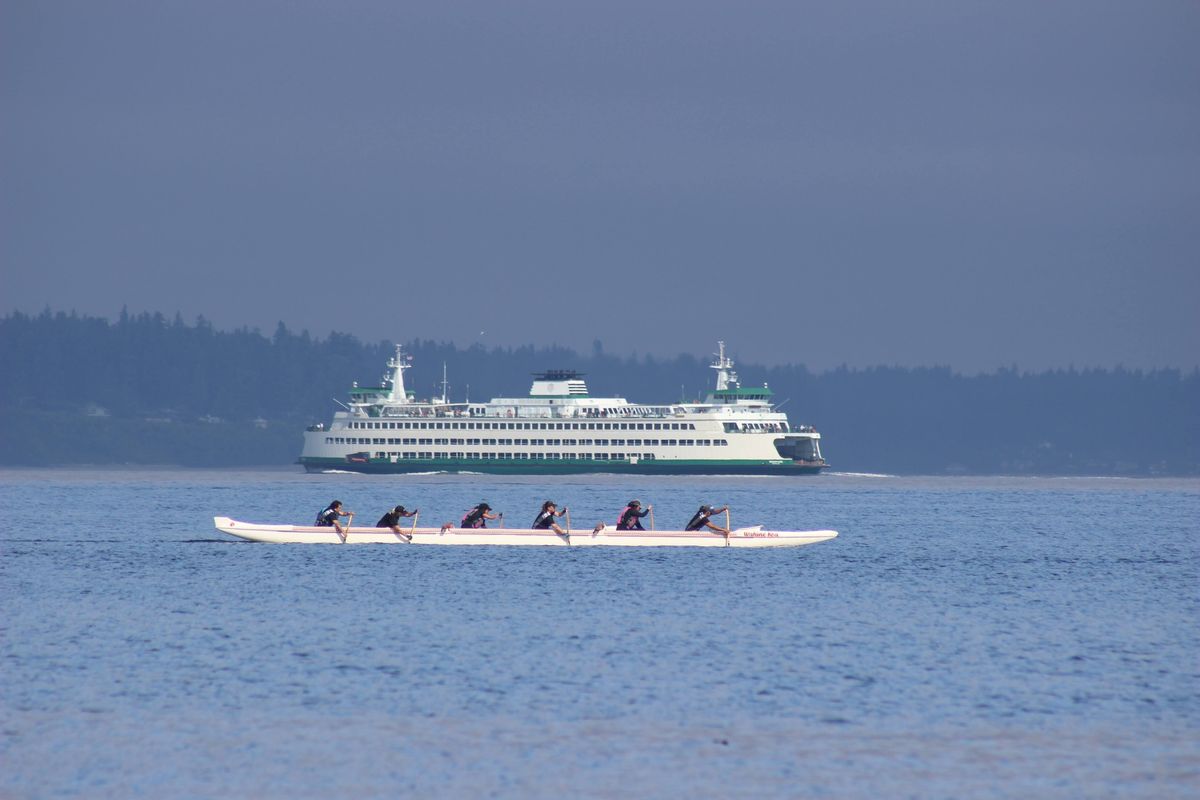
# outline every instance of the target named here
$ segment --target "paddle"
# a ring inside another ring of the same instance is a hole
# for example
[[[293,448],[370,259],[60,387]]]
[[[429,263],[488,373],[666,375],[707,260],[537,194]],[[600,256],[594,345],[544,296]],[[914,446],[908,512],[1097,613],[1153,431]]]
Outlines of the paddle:
[[[730,513],[727,505],[725,508],[726,524],[726,530],[724,535],[727,546],[729,541],[729,537],[732,530],[730,520]]]
[[[649,512],[651,528],[652,531],[655,530],[654,515],[652,505],[648,510]]]
[[[344,528],[340,532],[342,543],[346,543],[354,515],[352,511],[348,515],[348,520]]]
[[[570,520],[569,509],[564,509],[564,513],[566,524],[566,531],[564,535],[569,546],[570,544],[570,527],[571,529]]]
[[[392,526],[393,531],[398,538],[407,543],[411,543],[412,539],[412,535],[406,533],[399,529],[398,520],[395,520],[397,524]],[[415,520],[414,522],[414,531],[415,529]]]
[[[410,532],[408,536],[408,540],[411,544],[413,538],[419,517],[419,509],[414,514],[412,526]]]

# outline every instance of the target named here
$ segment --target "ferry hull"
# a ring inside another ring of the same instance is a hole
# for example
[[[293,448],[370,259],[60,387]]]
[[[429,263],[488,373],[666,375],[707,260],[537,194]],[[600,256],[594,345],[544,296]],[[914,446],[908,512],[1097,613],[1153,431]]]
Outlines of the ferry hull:
[[[451,460],[350,461],[333,458],[302,458],[298,461],[308,473],[346,471],[367,474],[403,474],[435,472],[516,475],[622,474],[637,475],[816,475],[828,466],[824,463],[778,462],[652,460],[637,463],[592,461],[584,462],[552,462],[481,460],[466,462]]]
[[[345,538],[329,527],[253,524],[222,517],[213,517],[216,530],[245,540],[268,543],[327,544],[493,545],[518,546],[657,546],[716,547],[794,547],[826,541],[837,536],[837,532],[830,530],[804,531],[767,531],[758,526],[734,530],[728,537],[718,533],[674,531],[618,531],[610,527],[598,532],[578,530],[566,535],[558,535],[551,531],[527,529],[508,529],[416,528],[410,540],[387,529],[351,527]]]

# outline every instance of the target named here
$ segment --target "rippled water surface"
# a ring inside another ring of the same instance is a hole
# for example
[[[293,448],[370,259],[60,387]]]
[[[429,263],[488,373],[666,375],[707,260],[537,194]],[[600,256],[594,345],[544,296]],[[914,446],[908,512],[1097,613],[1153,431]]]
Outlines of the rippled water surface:
[[[425,796],[1178,796],[1200,791],[1200,482],[1180,480],[900,478],[833,474],[808,479],[303,475],[292,471],[65,471],[0,472],[0,636],[0,796],[233,797]],[[396,502],[421,508],[422,524],[454,520],[481,498],[525,526],[545,498],[569,505],[576,527],[609,519],[634,495],[654,505],[658,527],[681,525],[700,502],[730,503],[735,524],[841,531],[833,542],[783,550],[267,545],[239,542],[213,531],[211,516],[306,524],[329,499],[340,498],[367,524]]]

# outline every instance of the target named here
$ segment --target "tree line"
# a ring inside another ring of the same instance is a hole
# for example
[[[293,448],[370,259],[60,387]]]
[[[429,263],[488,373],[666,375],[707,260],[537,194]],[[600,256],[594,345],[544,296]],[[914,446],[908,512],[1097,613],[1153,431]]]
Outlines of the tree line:
[[[122,314],[115,320],[48,310],[36,315],[14,312],[0,321],[0,462],[6,465],[148,463],[222,466],[291,463],[299,453],[301,429],[315,422],[327,422],[352,382],[376,386],[394,347],[391,342],[366,343],[341,332],[320,339],[279,324],[270,335],[251,327],[222,332],[202,317],[191,322],[157,313]],[[837,369],[816,373],[801,365],[769,366],[737,364],[744,386],[767,384],[793,424],[811,424],[823,433],[823,449],[834,470],[894,473],[1200,475],[1200,371],[1064,368],[1034,373],[1009,368],[969,377],[944,367]],[[448,367],[451,399],[478,401],[527,393],[532,373],[558,367],[583,371],[592,394],[653,403],[702,398],[714,383],[708,362],[688,355],[665,358],[609,355],[598,340],[587,354],[556,347],[489,348],[415,339],[404,344],[416,365],[406,373],[407,386],[423,398],[439,394],[443,362]]]

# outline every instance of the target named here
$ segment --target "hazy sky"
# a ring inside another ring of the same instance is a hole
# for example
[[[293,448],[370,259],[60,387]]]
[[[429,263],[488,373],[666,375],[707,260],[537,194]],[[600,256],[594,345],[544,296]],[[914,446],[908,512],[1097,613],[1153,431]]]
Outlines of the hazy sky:
[[[586,348],[598,337],[614,353],[707,353],[721,336],[745,359],[810,365],[945,364],[964,370],[1100,365],[1192,367],[1200,355],[1200,2],[606,2],[58,2],[6,0],[0,7],[0,313],[50,307],[113,316],[122,308],[205,315],[219,327],[338,329],[370,340],[420,337],[492,344],[557,343]]]

